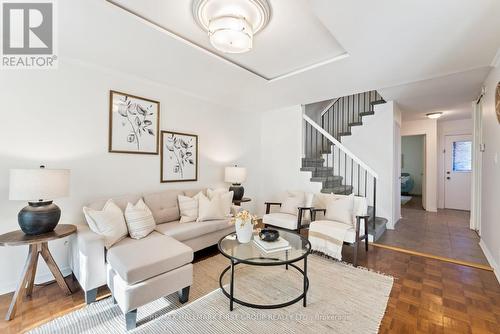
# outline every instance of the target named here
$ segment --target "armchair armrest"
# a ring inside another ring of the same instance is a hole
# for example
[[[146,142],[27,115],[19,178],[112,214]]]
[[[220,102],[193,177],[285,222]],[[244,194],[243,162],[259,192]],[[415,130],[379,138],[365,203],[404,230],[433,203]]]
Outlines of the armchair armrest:
[[[311,218],[313,222],[314,221],[316,220],[316,216],[317,212],[322,212],[324,216],[326,213],[326,209],[320,208],[312,208],[311,214]]]
[[[356,224],[355,228],[356,234],[356,241],[359,239],[360,235],[360,223],[363,218],[364,224],[364,235],[366,236],[368,233],[368,219],[371,217],[368,215],[358,215],[360,216],[356,216]]]
[[[297,229],[300,229],[302,226],[303,215],[305,211],[309,211],[312,218],[314,214],[313,213],[314,207],[298,207],[298,214]]]
[[[282,203],[278,202],[265,202],[266,208],[266,214],[269,214],[270,213],[270,209],[272,205],[277,205],[281,207]]]

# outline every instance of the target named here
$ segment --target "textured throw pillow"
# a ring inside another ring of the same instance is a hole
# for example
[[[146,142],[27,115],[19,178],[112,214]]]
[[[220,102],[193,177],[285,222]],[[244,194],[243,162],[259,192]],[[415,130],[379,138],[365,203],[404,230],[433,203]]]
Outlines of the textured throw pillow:
[[[122,211],[111,199],[107,201],[102,210],[96,210],[86,207],[83,208],[84,214],[91,230],[96,233],[104,237],[105,247],[109,248],[114,244],[126,237],[128,234],[127,225]]]
[[[326,201],[326,212],[325,219],[351,225],[354,223],[352,219],[353,215],[353,207],[354,199],[353,195],[345,196],[337,196],[331,195]]]
[[[225,219],[227,217],[224,210],[224,206],[222,202],[221,197],[215,197],[211,200],[202,194],[199,197],[198,215],[197,222],[213,220]]]
[[[298,215],[298,207],[300,207],[304,206],[304,197],[299,197],[291,196],[286,199],[283,202],[280,209],[280,212],[294,215]]]
[[[198,217],[199,197],[204,194],[200,192],[192,197],[185,196],[181,195],[178,196],[179,208],[181,217],[180,219],[180,223],[195,222]]]
[[[128,203],[125,212],[125,218],[128,229],[129,234],[131,238],[136,239],[141,239],[145,237],[151,233],[155,229],[156,225],[155,221],[153,217],[152,213],[149,208],[141,198],[135,205]]]
[[[226,216],[231,216],[232,201],[233,199],[234,193],[233,191],[229,191],[225,189],[220,188],[222,189],[210,190],[212,189],[207,189],[207,197],[211,200],[217,197],[221,200],[221,202],[222,208]]]

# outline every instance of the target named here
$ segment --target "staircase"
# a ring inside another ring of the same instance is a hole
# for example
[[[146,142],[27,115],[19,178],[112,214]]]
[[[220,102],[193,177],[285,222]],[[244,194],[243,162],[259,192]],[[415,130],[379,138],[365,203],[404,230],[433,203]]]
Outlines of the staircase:
[[[301,171],[311,172],[310,182],[318,182],[322,184],[321,192],[346,195],[353,193],[357,196],[367,197],[372,204],[369,208],[370,221],[369,233],[374,242],[385,232],[387,220],[376,216],[376,188],[377,174],[367,165],[341,144],[342,137],[352,135],[352,127],[363,125],[363,118],[375,115],[374,106],[386,102],[376,90],[362,93],[336,98],[327,106],[315,121],[304,114],[304,156],[302,162]]]

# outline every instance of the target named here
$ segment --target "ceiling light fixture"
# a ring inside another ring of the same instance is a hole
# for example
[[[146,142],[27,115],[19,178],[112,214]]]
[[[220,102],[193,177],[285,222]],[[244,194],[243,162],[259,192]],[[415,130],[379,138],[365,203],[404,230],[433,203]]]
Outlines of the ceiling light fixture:
[[[225,53],[242,53],[251,50],[253,46],[253,37],[267,25],[270,19],[271,11],[270,6],[267,0],[193,0],[193,15],[197,23],[203,30],[207,31],[211,43],[214,48]]]
[[[432,113],[427,113],[426,116],[427,117],[430,119],[437,119],[441,117],[443,113],[441,112],[434,112]]]

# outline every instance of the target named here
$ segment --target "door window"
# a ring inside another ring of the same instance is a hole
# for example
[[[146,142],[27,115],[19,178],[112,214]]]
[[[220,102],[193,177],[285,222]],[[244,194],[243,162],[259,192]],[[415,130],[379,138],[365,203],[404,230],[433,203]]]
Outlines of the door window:
[[[452,163],[453,171],[456,172],[470,172],[472,169],[472,141],[453,141]]]

